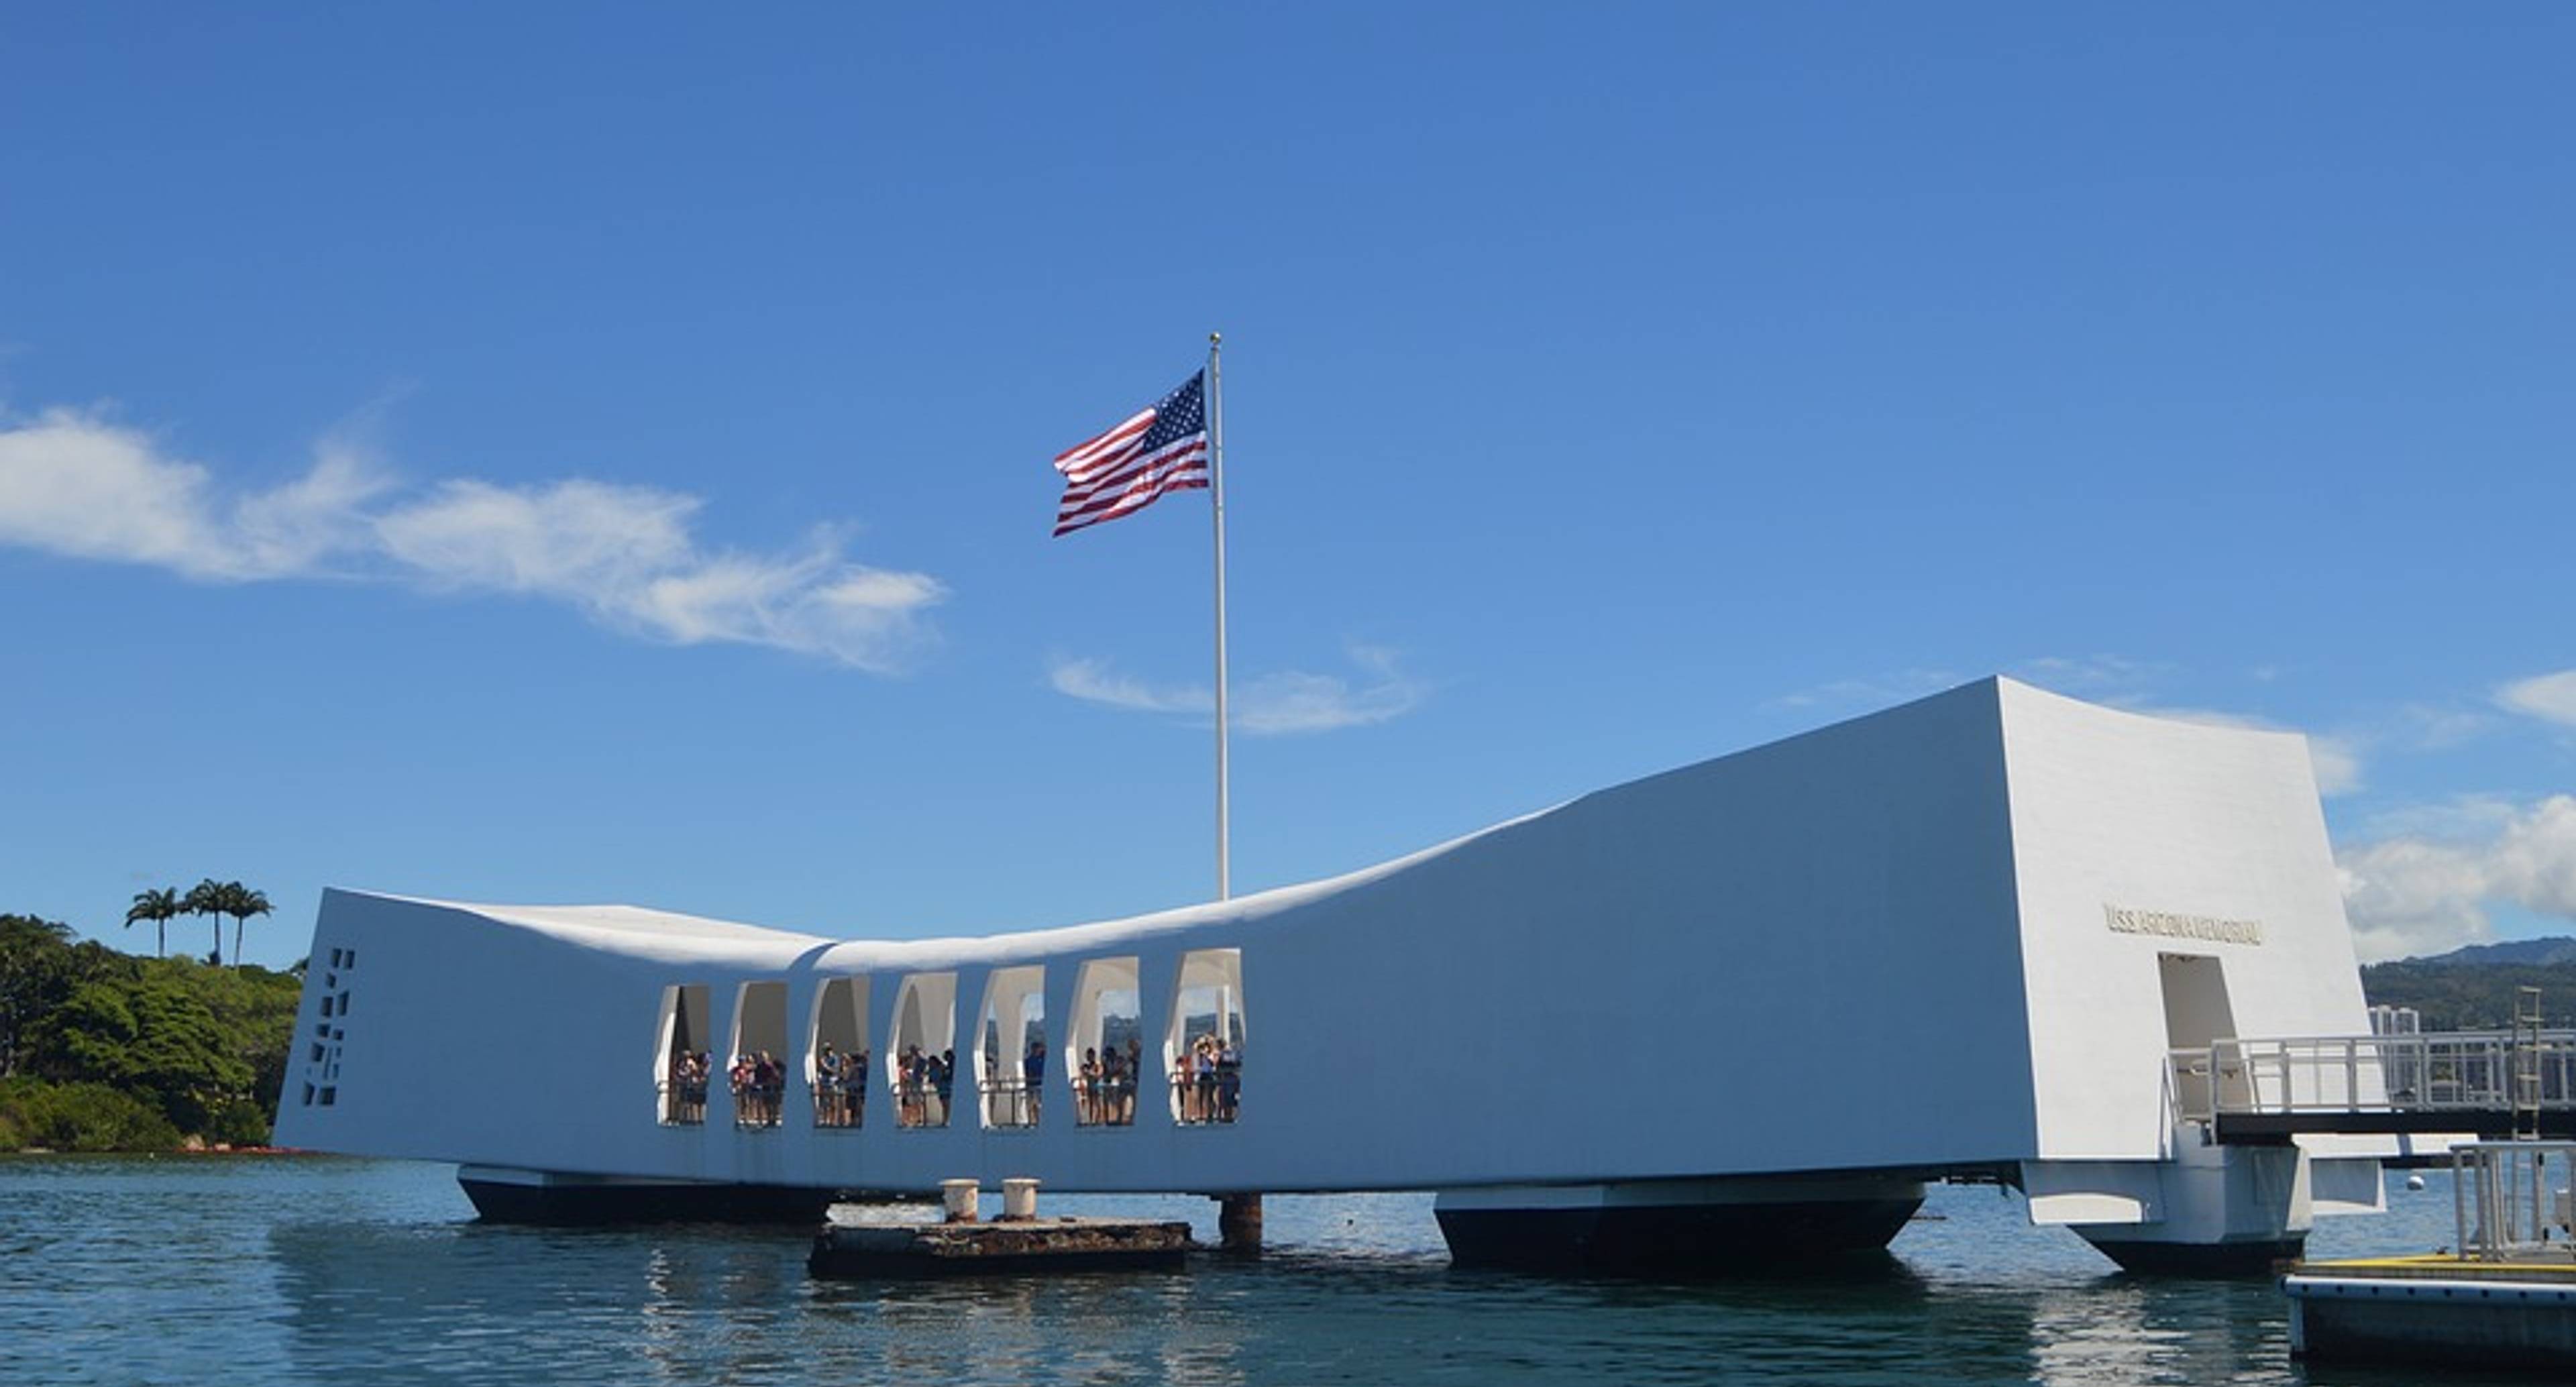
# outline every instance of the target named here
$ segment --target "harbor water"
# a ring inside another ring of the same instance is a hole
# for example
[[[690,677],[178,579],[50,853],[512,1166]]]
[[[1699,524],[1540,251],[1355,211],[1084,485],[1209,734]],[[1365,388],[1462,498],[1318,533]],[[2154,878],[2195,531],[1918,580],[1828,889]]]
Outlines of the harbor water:
[[[1676,1284],[1452,1271],[1424,1196],[1272,1197],[1266,1215],[1270,1254],[1254,1263],[1203,1258],[1181,1273],[1032,1277],[878,1286],[809,1280],[798,1230],[703,1227],[550,1231],[477,1224],[445,1165],[306,1157],[28,1158],[0,1158],[0,1382],[41,1384],[728,1383],[1100,1384],[1559,1383],[2404,1383],[2415,1374],[2295,1364],[2287,1354],[2285,1305],[2273,1284],[2127,1278],[2065,1231],[2029,1227],[2018,1199],[1988,1187],[1938,1187],[1886,1258],[1833,1274]],[[2312,1256],[2429,1250],[2452,1240],[2450,1177],[2434,1171],[2420,1193],[2390,1175],[2390,1215],[2321,1221]],[[1203,1199],[1048,1199],[1044,1211],[1188,1217],[1211,1240],[1214,1206]]]

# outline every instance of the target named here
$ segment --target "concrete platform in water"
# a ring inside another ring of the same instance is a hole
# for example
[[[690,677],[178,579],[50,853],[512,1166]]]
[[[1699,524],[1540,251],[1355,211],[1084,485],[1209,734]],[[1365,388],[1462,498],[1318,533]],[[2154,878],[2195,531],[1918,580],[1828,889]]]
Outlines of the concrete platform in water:
[[[902,1225],[831,1225],[817,1233],[807,1265],[814,1276],[840,1278],[898,1278],[1029,1272],[1179,1269],[1193,1246],[1186,1221],[1170,1222],[1069,1217],[976,1223],[933,1223]]]
[[[2291,1305],[2291,1352],[2307,1357],[2501,1366],[2565,1373],[2576,1368],[2576,1264],[2562,1255],[2556,1262],[2486,1262],[2445,1253],[2423,1256],[2304,1264],[2283,1280]]]
[[[2576,1160],[2576,1144],[2507,1142],[2471,1144],[2455,1152],[2456,1252],[2300,1264],[2282,1282],[2290,1304],[2291,1352],[2309,1358],[2475,1365],[2545,1372],[2562,1381],[2576,1368],[2576,1248],[2567,1240],[2568,1192],[2553,1187]]]

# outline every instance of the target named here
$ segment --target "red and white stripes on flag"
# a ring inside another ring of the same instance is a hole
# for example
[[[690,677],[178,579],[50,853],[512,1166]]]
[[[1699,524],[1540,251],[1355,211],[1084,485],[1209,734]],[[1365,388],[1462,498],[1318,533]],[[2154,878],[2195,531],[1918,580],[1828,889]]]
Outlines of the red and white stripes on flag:
[[[1170,491],[1209,488],[1209,442],[1202,370],[1151,408],[1142,410],[1111,429],[1058,455],[1053,464],[1067,479],[1054,531],[1056,536],[1134,512]]]

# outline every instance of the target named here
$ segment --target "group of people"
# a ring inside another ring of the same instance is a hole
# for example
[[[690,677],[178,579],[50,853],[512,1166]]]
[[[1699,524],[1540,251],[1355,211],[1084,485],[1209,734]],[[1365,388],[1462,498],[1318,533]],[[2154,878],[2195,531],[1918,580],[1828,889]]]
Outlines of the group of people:
[[[954,1085],[955,1058],[953,1049],[945,1049],[935,1056],[925,1054],[918,1045],[906,1045],[899,1057],[897,1084],[898,1125],[905,1128],[946,1127]]]
[[[1179,1050],[1172,1079],[1182,1124],[1233,1123],[1239,1107],[1242,1054],[1239,1042],[1204,1033]],[[1133,1125],[1142,1059],[1138,1041],[1131,1035],[1122,1046],[1085,1049],[1075,1077],[1076,1117],[1079,1125]],[[955,1057],[953,1048],[931,1055],[909,1044],[901,1052],[896,1079],[899,1127],[946,1127],[953,1092]],[[826,1041],[816,1056],[814,1123],[819,1128],[856,1128],[863,1119],[870,1059],[867,1049],[845,1052]],[[727,1073],[739,1127],[779,1126],[786,1069],[769,1051],[753,1051],[737,1055]],[[1030,1040],[1014,1080],[1001,1078],[999,1057],[988,1055],[985,1092],[993,1098],[992,1122],[998,1126],[1035,1126],[1048,1054],[1044,1039]],[[674,1052],[666,1070],[663,1122],[693,1126],[704,1123],[712,1056],[699,1052]]]
[[[1140,1068],[1140,1045],[1132,1035],[1123,1047],[1109,1046],[1105,1055],[1097,1048],[1086,1048],[1076,1076],[1077,1120],[1080,1125],[1133,1125],[1135,1109],[1136,1076]]]
[[[814,1096],[814,1118],[816,1127],[855,1128],[862,1124],[867,1086],[869,1051],[840,1052],[827,1040],[817,1054]]]
[[[773,1128],[780,1124],[785,1075],[784,1066],[769,1052],[764,1050],[739,1054],[729,1070],[730,1087],[735,1098],[737,1126]]]
[[[1240,1100],[1241,1044],[1232,1039],[1221,1041],[1214,1034],[1202,1034],[1180,1052],[1172,1078],[1180,1106],[1180,1121],[1186,1124],[1233,1123]]]
[[[663,1121],[668,1124],[695,1125],[704,1123],[711,1058],[706,1051],[676,1052],[670,1057],[665,1076]]]

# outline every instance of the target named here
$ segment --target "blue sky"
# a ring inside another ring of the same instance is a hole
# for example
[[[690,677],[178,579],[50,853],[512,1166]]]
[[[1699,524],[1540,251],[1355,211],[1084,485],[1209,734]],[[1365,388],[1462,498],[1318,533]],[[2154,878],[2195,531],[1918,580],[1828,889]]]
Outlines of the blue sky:
[[[2576,554],[2568,545],[2576,223],[2576,19],[2561,7],[2287,6],[2144,15],[2054,6],[1184,6],[708,10],[703,7],[42,7],[0,22],[0,641],[0,903],[148,949],[118,922],[133,891],[215,875],[265,887],[281,912],[251,929],[254,960],[298,958],[326,883],[496,902],[618,900],[848,936],[980,932],[1134,913],[1210,891],[1207,523],[1202,494],[1055,541],[1052,455],[1169,390],[1225,331],[1234,676],[1237,890],[1338,873],[1579,793],[2000,671],[2088,699],[2308,730],[2366,953],[2576,929]]]

